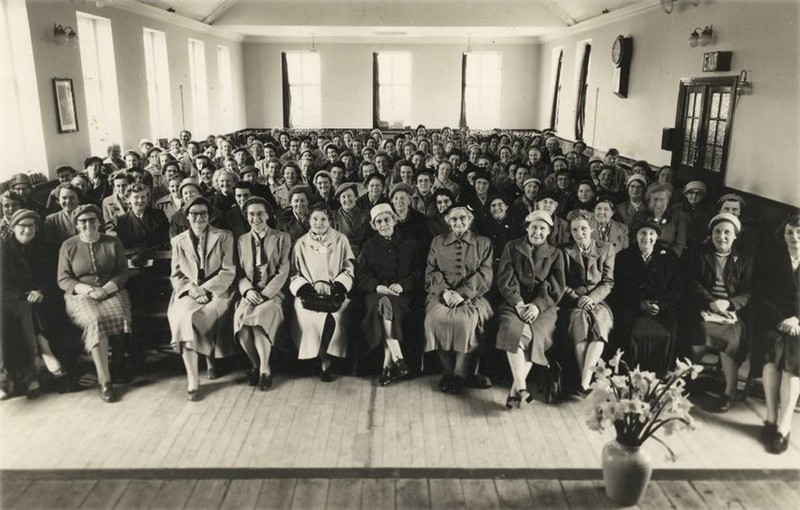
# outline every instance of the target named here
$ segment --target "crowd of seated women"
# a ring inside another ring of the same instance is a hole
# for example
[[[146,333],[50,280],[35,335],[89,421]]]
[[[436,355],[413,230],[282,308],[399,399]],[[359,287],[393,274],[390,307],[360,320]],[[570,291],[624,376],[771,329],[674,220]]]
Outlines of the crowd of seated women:
[[[436,351],[441,365],[440,391],[454,394],[491,385],[499,358],[510,375],[509,409],[533,400],[528,382],[535,373],[549,402],[567,391],[586,396],[598,359],[620,347],[630,363],[663,375],[672,367],[676,355],[718,353],[726,384],[713,408],[724,413],[736,402],[738,369],[754,344],[759,344],[767,406],[762,438],[770,452],[787,448],[792,413],[800,393],[800,311],[798,307],[800,216],[794,214],[778,229],[781,250],[763,253],[744,198],[733,193],[713,198],[702,181],[677,183],[669,166],[654,170],[645,160],[622,166],[615,148],[600,157],[589,155],[583,142],[568,145],[550,134],[475,133],[420,128],[389,137],[380,133],[272,131],[238,146],[223,135],[195,143],[187,130],[161,148],[146,140],[126,153],[113,144],[105,157],[87,157],[80,173],[65,165],[56,170],[60,182],[43,205],[32,198],[29,177],[16,174],[2,196],[3,281],[2,396],[38,394],[41,361],[63,391],[72,389],[70,347],[60,332],[67,321],[81,332],[84,350],[92,355],[101,398],[109,403],[117,398],[113,382],[127,380],[125,351],[132,329],[132,303],[126,287],[131,274],[168,252],[172,292],[167,311],[172,346],[185,363],[188,400],[200,400],[200,360],[204,360],[210,380],[219,376],[218,360],[243,353],[251,364],[244,381],[264,392],[273,386],[271,354],[275,345],[293,345],[298,359],[317,359],[320,380],[333,381],[332,361],[374,349],[383,352],[380,387],[408,378],[416,366],[406,361],[409,354]],[[769,313],[765,328],[746,328],[756,298]],[[774,257],[765,276],[754,279],[754,257]]]

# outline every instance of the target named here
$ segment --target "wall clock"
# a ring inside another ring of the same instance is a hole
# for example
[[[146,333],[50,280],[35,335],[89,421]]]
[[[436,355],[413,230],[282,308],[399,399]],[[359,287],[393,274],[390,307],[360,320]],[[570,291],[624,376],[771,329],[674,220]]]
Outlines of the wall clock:
[[[630,68],[633,46],[632,37],[625,37],[621,35],[614,40],[611,53],[612,61],[614,65],[613,82],[612,89],[615,94],[620,97],[626,98],[628,94],[628,85],[630,74]]]

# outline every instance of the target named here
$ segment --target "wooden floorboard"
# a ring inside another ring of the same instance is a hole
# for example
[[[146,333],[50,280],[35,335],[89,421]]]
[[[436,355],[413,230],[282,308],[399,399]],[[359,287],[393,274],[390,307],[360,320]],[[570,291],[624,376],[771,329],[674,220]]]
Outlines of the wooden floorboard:
[[[246,510],[255,509],[258,502],[259,495],[263,484],[263,480],[232,480],[223,496],[219,509],[224,510]]]
[[[99,480],[94,486],[81,505],[79,509],[86,510],[104,510],[114,508],[129,485],[130,481],[122,479],[121,480],[114,479],[110,480]]]

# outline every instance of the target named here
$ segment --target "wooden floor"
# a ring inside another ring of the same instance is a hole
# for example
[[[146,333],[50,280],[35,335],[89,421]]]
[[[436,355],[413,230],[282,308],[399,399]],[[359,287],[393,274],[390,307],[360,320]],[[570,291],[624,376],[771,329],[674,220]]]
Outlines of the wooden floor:
[[[121,402],[104,404],[93,389],[67,395],[47,394],[32,402],[20,397],[0,403],[0,508],[40,509],[83,508],[273,508],[302,509],[589,508],[616,508],[604,493],[599,457],[603,446],[614,435],[591,432],[585,424],[588,404],[578,398],[553,406],[537,401],[518,410],[504,409],[506,389],[471,390],[456,398],[434,390],[439,376],[424,376],[384,388],[376,387],[374,379],[342,376],[328,385],[313,377],[277,375],[273,390],[262,393],[242,384],[243,370],[214,381],[202,380],[203,401],[190,404],[185,398],[185,381],[179,361],[165,357],[155,370],[121,387]],[[663,448],[654,441],[644,447],[657,469],[639,509],[699,508],[800,509],[800,448],[796,440],[784,455],[768,455],[757,439],[764,406],[752,398],[723,416],[703,411],[707,399],[696,397],[697,431],[663,438],[677,454],[677,462],[668,462]],[[792,434],[800,439],[800,426]]]
[[[271,479],[199,479],[141,480],[123,478],[96,480],[7,480],[2,483],[2,509],[162,509],[183,508],[195,510],[208,509],[362,509],[366,510],[415,509],[443,510],[448,509],[604,509],[619,508],[606,495],[601,480],[518,479],[363,479],[359,478]],[[663,481],[652,481],[639,505],[633,508],[662,510],[671,509],[796,509],[800,503],[800,483],[781,481]]]
[[[344,468],[597,469],[603,445],[614,437],[611,431],[601,434],[589,430],[585,424],[588,406],[584,400],[570,400],[554,407],[538,401],[511,412],[503,406],[508,389],[471,390],[458,398],[434,391],[438,376],[425,376],[384,388],[376,387],[373,379],[346,376],[326,385],[314,377],[276,376],[274,389],[262,393],[240,383],[242,370],[213,381],[202,380],[203,401],[192,403],[185,399],[185,380],[178,365],[121,387],[122,399],[114,404],[102,403],[94,389],[66,395],[47,394],[32,402],[20,397],[0,403],[0,470],[127,469],[187,468],[200,469],[251,468]],[[701,398],[694,410],[698,430],[663,438],[677,454],[677,462],[668,462],[663,447],[652,440],[645,447],[658,470],[800,470],[800,419],[796,419],[790,450],[782,455],[767,454],[757,438],[763,418],[763,405],[751,399],[723,415],[705,412]]]

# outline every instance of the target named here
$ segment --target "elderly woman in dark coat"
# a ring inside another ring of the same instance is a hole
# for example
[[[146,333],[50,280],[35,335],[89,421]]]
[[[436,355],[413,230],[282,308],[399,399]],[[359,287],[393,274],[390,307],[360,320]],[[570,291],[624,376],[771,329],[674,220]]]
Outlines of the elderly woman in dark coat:
[[[232,285],[236,274],[234,259],[234,240],[231,232],[210,226],[209,218],[211,206],[205,198],[198,196],[185,203],[184,208],[190,223],[190,229],[171,239],[173,258],[170,278],[173,292],[167,312],[172,336],[171,344],[182,356],[187,373],[187,398],[191,401],[200,400],[198,367],[199,355],[206,356],[209,379],[215,379],[217,375],[213,362],[213,358],[223,358],[233,354],[231,315],[234,296]]]
[[[564,258],[563,252],[546,241],[553,223],[551,215],[543,211],[534,211],[525,218],[527,235],[509,242],[505,246],[498,271],[496,285],[503,299],[498,308],[499,328],[497,339],[497,348],[506,351],[514,380],[506,404],[508,408],[519,406],[522,399],[531,400],[525,381],[533,365],[550,366],[546,353],[554,344],[558,308],[557,304],[562,297],[565,287]]]
[[[783,453],[788,448],[792,417],[800,392],[800,215],[795,214],[784,223],[779,231],[787,248],[777,253],[764,278],[762,296],[764,316],[769,328],[764,334],[765,348],[765,363],[762,374],[766,401],[766,417],[761,434],[761,438],[768,450],[775,454]]]
[[[675,336],[678,318],[678,308],[683,292],[683,281],[677,258],[672,251],[656,246],[660,228],[656,222],[641,221],[633,224],[635,244],[619,252],[616,257],[614,282],[614,288],[611,298],[614,307],[616,323],[614,337],[632,366],[641,365],[642,369],[654,371],[662,377],[671,365],[675,350]]]
[[[239,290],[242,297],[237,306],[234,316],[234,329],[239,341],[252,364],[252,368],[245,381],[263,392],[272,387],[272,377],[269,362],[272,347],[277,338],[284,333],[284,312],[286,295],[283,289],[288,280],[291,239],[287,233],[272,229],[267,223],[274,212],[267,200],[261,197],[252,197],[241,206],[252,230],[238,238]]]
[[[357,258],[364,243],[372,233],[369,224],[369,212],[362,209],[356,205],[358,184],[353,182],[347,182],[339,185],[336,190],[335,197],[339,202],[341,207],[334,211],[334,224],[336,229],[347,237],[354,254]]]
[[[603,195],[597,198],[594,208],[594,215],[590,223],[592,230],[592,235],[593,239],[611,243],[616,254],[628,247],[629,243],[629,226],[613,219],[614,207],[613,197],[607,195]]]
[[[646,191],[646,198],[647,210],[639,211],[634,217],[634,221],[647,221],[654,220],[660,225],[661,231],[659,238],[659,245],[672,250],[676,255],[680,259],[689,242],[689,229],[690,223],[688,217],[679,210],[673,210],[669,207],[672,194],[672,186],[665,184],[655,184]]]
[[[737,217],[728,213],[722,213],[713,217],[709,224],[709,241],[698,252],[691,264],[692,291],[696,316],[704,345],[694,346],[695,354],[698,358],[708,351],[715,351],[719,353],[726,382],[725,392],[720,397],[715,406],[716,412],[725,412],[729,410],[736,397],[739,364],[743,351],[743,342],[746,329],[740,314],[750,301],[753,265],[752,260],[747,254],[738,250],[735,242],[742,226]]]
[[[355,287],[365,294],[367,312],[363,322],[363,328],[370,347],[375,348],[382,344],[384,351],[383,369],[377,384],[385,386],[408,375],[409,369],[403,357],[402,347],[404,343],[403,324],[411,310],[411,301],[421,282],[424,260],[415,239],[397,228],[397,215],[388,204],[379,204],[371,210],[371,225],[378,233],[365,242],[358,265]]]
[[[41,235],[37,235],[40,217],[34,211],[23,209],[15,212],[10,221],[13,236],[2,243],[2,327],[0,367],[4,373],[0,377],[9,377],[0,384],[0,399],[24,391],[29,398],[37,397],[39,390],[39,382],[37,376],[37,357],[41,356],[49,372],[59,379],[64,390],[68,381],[59,361],[54,355],[47,338],[53,332],[51,326],[53,315],[59,312],[56,304],[57,288],[55,284],[56,248],[43,240]]]
[[[124,342],[120,341],[131,331],[131,306],[128,294],[124,287],[128,279],[128,268],[123,246],[119,238],[100,233],[102,214],[99,208],[93,204],[80,206],[72,213],[78,234],[64,241],[60,249],[58,267],[58,285],[65,292],[66,310],[72,322],[82,330],[85,349],[91,353],[96,369],[101,398],[108,403],[116,400],[108,365],[109,341],[116,341],[114,347],[115,365],[123,372]]]
[[[605,301],[614,286],[614,267],[615,253],[611,243],[593,240],[589,214],[581,210],[569,212],[568,220],[573,241],[563,247],[565,254],[566,290],[561,304],[568,310],[569,321],[565,333],[567,338],[574,344],[580,375],[580,384],[578,391],[583,394],[587,393],[591,382],[592,370],[602,354],[613,324],[613,316],[610,308]]]
[[[470,356],[476,349],[486,321],[493,316],[493,312],[484,295],[489,291],[492,280],[492,246],[490,240],[470,231],[473,216],[466,207],[456,206],[449,209],[445,215],[452,232],[436,236],[432,241],[428,256],[425,283],[427,293],[425,322],[426,342],[425,352],[436,349],[442,362],[444,375],[439,384],[440,389],[449,393],[460,393],[468,375]]]
[[[644,201],[644,196],[647,185],[647,179],[643,176],[638,174],[634,174],[627,178],[625,188],[628,199],[622,203],[618,204],[615,209],[615,218],[630,227],[633,223],[634,214],[646,210],[647,207]]]

